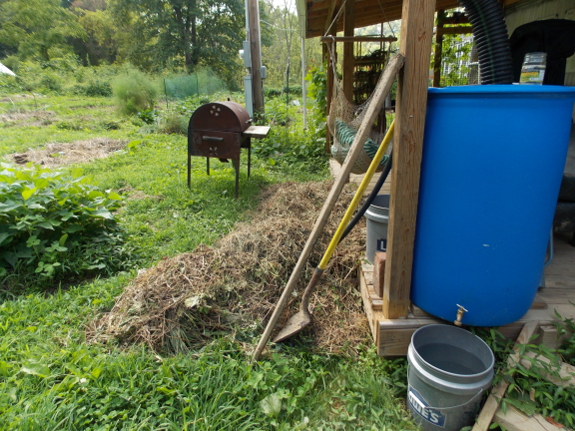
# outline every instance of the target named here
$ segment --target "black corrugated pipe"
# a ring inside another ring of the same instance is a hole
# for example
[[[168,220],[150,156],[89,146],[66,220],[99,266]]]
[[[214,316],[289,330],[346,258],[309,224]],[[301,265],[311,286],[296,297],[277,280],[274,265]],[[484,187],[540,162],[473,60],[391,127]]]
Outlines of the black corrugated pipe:
[[[382,186],[389,174],[392,166],[392,158],[393,150],[392,150],[382,172],[381,173],[379,178],[373,188],[372,191],[363,204],[354,215],[352,219],[344,231],[338,243],[342,241],[350,232],[355,226],[367,210],[379,192]]]
[[[464,7],[469,20],[473,27],[473,33],[478,53],[478,57],[481,73],[481,84],[512,84],[513,80],[512,58],[508,35],[502,9],[497,0],[459,0],[460,5]]]

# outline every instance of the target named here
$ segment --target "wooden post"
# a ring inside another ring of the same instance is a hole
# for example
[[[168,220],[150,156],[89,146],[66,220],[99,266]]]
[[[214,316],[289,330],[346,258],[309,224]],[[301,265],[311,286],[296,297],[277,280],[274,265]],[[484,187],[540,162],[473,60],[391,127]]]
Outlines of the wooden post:
[[[254,113],[259,112],[263,114],[265,111],[263,93],[263,84],[261,74],[262,58],[261,53],[260,30],[259,7],[258,0],[247,0],[249,24],[250,31],[248,37],[249,37],[251,56],[251,69]]]
[[[334,74],[332,64],[331,66],[332,59],[330,56],[330,49],[328,49],[328,45],[324,42],[322,51],[324,62],[327,68],[326,73],[327,74],[326,83],[327,88],[326,95],[327,99],[326,108],[326,116],[330,114],[331,105],[333,97],[334,89]],[[328,127],[325,127],[326,135],[325,150],[327,154],[330,154],[331,143],[332,141],[332,137]],[[336,47],[335,42],[332,46],[333,50],[332,54],[334,57],[333,61],[336,61]]]
[[[384,281],[383,314],[388,320],[407,316],[410,300],[411,277],[420,174],[426,107],[432,35],[436,0],[403,0],[400,53],[405,56],[405,66],[399,76],[396,106],[396,127],[394,137],[394,166],[392,174],[387,256]]]
[[[434,64],[433,87],[440,87],[441,69],[442,62],[441,60],[442,54],[443,32],[440,30],[443,29],[445,14],[445,10],[439,10],[437,14],[436,36],[435,41]]]
[[[354,44],[353,40],[348,42],[344,42],[343,53],[343,92],[347,99],[351,102],[353,101],[354,63]],[[344,26],[344,37],[354,37],[355,6],[355,1],[349,0],[345,3]]]

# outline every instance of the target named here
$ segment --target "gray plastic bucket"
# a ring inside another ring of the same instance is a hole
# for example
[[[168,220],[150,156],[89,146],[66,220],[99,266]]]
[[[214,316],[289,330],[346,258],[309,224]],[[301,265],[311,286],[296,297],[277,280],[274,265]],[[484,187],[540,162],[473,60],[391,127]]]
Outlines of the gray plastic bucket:
[[[373,265],[376,250],[377,251],[386,251],[387,245],[387,232],[389,217],[389,205],[390,195],[386,194],[376,196],[367,210],[366,209],[365,216],[367,221],[366,256],[367,260]]]
[[[408,407],[414,420],[426,431],[436,430],[451,431],[458,431],[463,427],[472,425],[484,394],[493,382],[494,355],[488,345],[478,337],[463,329],[449,325],[435,324],[422,327],[413,334],[408,351]]]

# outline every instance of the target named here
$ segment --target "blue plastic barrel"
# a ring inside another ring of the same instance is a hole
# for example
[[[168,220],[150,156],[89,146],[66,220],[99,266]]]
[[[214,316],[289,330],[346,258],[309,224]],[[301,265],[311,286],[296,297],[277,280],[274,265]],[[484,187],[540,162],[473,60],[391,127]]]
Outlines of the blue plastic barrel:
[[[411,297],[413,303],[430,314],[451,321],[455,320],[458,304],[468,309],[461,322],[475,326],[498,326],[517,321],[528,311],[537,292],[567,153],[575,94],[575,88],[554,86],[486,85],[429,89],[414,251]]]

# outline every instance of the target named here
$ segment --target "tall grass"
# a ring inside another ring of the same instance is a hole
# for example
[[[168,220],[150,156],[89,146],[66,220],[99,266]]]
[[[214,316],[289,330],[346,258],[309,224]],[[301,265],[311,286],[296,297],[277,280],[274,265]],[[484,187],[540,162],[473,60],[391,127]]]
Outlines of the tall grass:
[[[127,74],[116,77],[112,83],[112,88],[117,107],[119,112],[124,115],[134,115],[140,112],[152,110],[155,106],[156,101],[158,94],[158,87],[145,74],[136,70],[131,70]]]
[[[310,353],[303,348],[277,348],[261,362],[251,363],[244,344],[256,342],[259,333],[254,328],[228,335],[192,354],[166,357],[138,345],[122,349],[112,343],[106,345],[86,344],[84,331],[99,314],[107,311],[140,267],[149,267],[162,258],[192,250],[201,243],[210,245],[246,216],[246,211],[256,204],[258,191],[265,185],[277,181],[326,179],[325,158],[313,159],[317,170],[301,169],[314,144],[308,137],[298,141],[299,125],[296,106],[285,116],[280,111],[269,120],[283,149],[276,154],[253,155],[251,178],[246,176],[246,153],[242,154],[239,200],[233,199],[234,171],[229,165],[213,160],[210,177],[206,175],[204,158],[193,158],[191,189],[186,186],[186,136],[166,135],[128,119],[116,119],[116,131],[94,126],[115,119],[109,98],[67,99],[60,97],[13,98],[26,114],[48,105],[53,123],[42,126],[13,123],[0,140],[0,155],[43,145],[46,139],[66,141],[104,135],[124,138],[129,142],[125,149],[110,157],[82,165],[83,173],[104,190],[115,189],[127,199],[117,216],[132,245],[142,253],[139,265],[108,279],[100,279],[61,288],[56,284],[50,294],[35,294],[30,289],[24,294],[0,291],[0,430],[281,430],[354,430],[358,429],[415,430],[398,398],[404,389],[405,362],[381,361],[373,348],[364,348],[359,358]],[[198,104],[229,97],[221,93],[170,105],[170,110],[188,118]],[[78,130],[55,127],[61,121],[86,125]],[[280,120],[294,126],[284,139]],[[4,101],[0,107],[10,110],[11,101]],[[160,118],[168,112],[160,109]]]

